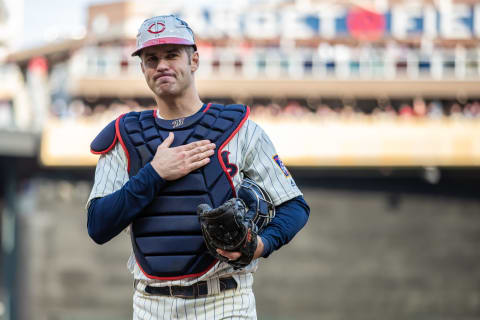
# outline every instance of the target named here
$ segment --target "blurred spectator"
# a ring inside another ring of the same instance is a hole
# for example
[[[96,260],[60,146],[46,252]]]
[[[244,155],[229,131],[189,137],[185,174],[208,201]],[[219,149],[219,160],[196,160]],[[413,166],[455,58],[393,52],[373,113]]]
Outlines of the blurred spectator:
[[[269,110],[269,115],[273,117],[279,116],[282,112],[282,109],[280,105],[272,102],[265,107]]]
[[[333,117],[337,115],[327,104],[320,104],[317,108],[315,112],[316,115],[322,117]]]
[[[380,106],[378,106],[373,110],[372,115],[374,118],[383,119],[394,119],[397,117],[397,113],[391,104],[386,104],[384,108],[383,108]]]
[[[403,118],[410,118],[414,116],[414,111],[412,107],[408,104],[404,103],[405,104],[402,104],[399,110],[399,116]]]
[[[427,112],[426,104],[423,98],[418,97],[414,99],[413,105],[413,109],[414,115],[418,117],[422,117],[426,116]]]
[[[66,99],[58,98],[54,100],[53,101],[50,108],[51,113],[56,117],[62,118],[66,118],[70,116],[68,106],[65,100]]]
[[[77,118],[87,115],[87,111],[89,112],[92,110],[89,108],[87,108],[81,100],[74,100],[69,104],[68,109],[69,107],[69,113],[72,117]]]
[[[354,108],[350,105],[346,105],[341,109],[340,114],[341,118],[344,119],[350,119],[354,118],[357,113],[356,113]]]
[[[93,112],[94,117],[96,115],[98,116],[104,114],[107,109],[105,105],[103,104],[99,104],[95,106]]]
[[[266,108],[263,104],[256,104],[258,105],[254,105],[251,111],[252,116],[257,117],[263,117],[268,116],[268,112]]]
[[[450,106],[449,115],[452,119],[458,119],[463,117],[462,109],[459,103],[454,103]]]
[[[290,101],[285,107],[283,111],[284,115],[299,117],[304,115],[308,112],[307,111],[305,107],[300,105],[297,101]]]
[[[476,118],[480,116],[480,103],[477,101],[475,101],[475,102],[467,104],[464,109],[463,113],[466,118]]]
[[[392,105],[388,104],[385,108],[385,113],[390,117],[392,117],[397,116],[397,112],[396,111],[393,107]]]
[[[433,101],[429,103],[427,107],[427,116],[430,118],[434,119],[438,119],[444,116],[443,108],[440,102],[438,101]]]

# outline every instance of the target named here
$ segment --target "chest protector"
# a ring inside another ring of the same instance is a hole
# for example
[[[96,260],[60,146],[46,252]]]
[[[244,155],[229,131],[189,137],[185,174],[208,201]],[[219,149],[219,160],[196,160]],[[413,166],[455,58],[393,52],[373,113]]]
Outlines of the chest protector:
[[[127,154],[129,175],[133,176],[146,164],[151,161],[158,147],[171,131],[175,134],[171,147],[183,145],[196,141],[207,139],[216,144],[215,152],[207,165],[177,180],[168,182],[151,203],[133,222],[131,228],[131,241],[136,260],[145,275],[150,278],[165,280],[170,280],[202,275],[208,271],[216,262],[215,258],[209,254],[203,239],[196,211],[198,204],[206,203],[213,207],[217,207],[236,195],[233,183],[221,156],[222,149],[235,135],[248,117],[249,109],[243,105],[224,105],[209,104],[191,117],[173,120],[165,120],[157,118],[153,111],[135,112],[128,113],[117,120],[116,129],[119,140]]]

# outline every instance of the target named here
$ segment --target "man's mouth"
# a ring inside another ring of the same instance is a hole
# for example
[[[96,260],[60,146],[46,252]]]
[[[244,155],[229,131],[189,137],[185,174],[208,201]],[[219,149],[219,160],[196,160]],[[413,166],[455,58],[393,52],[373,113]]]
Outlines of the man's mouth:
[[[170,74],[158,74],[153,77],[154,81],[161,80],[159,81],[164,81],[169,80],[169,79],[174,77],[174,75]]]

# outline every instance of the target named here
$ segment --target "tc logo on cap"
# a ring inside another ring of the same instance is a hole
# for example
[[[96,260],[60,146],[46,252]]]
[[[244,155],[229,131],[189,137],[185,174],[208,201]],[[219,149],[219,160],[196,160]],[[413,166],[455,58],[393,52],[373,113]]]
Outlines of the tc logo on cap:
[[[156,34],[160,33],[164,31],[166,27],[164,26],[166,25],[160,22],[156,22],[149,26],[150,27],[146,30],[150,33]],[[152,30],[155,29],[157,30]]]
[[[138,56],[141,50],[147,47],[166,44],[172,44],[193,46],[196,51],[196,47],[193,33],[188,24],[179,18],[173,15],[169,15],[167,16],[158,16],[150,18],[144,21],[138,31],[135,51],[132,54],[132,56]]]

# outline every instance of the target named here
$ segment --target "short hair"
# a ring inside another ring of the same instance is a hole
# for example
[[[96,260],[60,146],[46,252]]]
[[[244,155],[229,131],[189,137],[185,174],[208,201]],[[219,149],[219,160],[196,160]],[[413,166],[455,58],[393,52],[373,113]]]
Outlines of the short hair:
[[[186,53],[189,61],[190,63],[191,57],[195,51],[196,51],[194,46],[191,46],[185,45],[180,47],[184,50],[185,50]],[[143,50],[142,50],[138,52],[138,55],[141,61],[143,61],[142,56],[142,54],[141,56]]]
[[[196,50],[195,50],[194,46],[185,46],[184,49],[186,52],[190,62],[191,58],[191,57]]]

